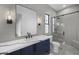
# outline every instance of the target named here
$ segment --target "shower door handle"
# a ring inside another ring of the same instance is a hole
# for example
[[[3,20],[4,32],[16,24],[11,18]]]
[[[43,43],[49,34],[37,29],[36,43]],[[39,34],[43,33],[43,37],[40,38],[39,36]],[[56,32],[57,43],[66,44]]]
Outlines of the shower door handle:
[[[63,30],[63,35],[64,37],[65,33]]]

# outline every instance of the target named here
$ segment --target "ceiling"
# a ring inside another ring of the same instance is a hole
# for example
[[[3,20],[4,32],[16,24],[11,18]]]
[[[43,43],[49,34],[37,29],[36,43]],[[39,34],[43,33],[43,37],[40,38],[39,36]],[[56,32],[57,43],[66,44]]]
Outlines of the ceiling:
[[[72,6],[72,4],[47,4],[55,10],[55,11],[59,11],[68,7]]]
[[[40,10],[43,11],[43,12],[51,7],[53,10],[57,12],[64,9],[72,6],[76,4],[22,4],[22,6],[27,7],[31,9],[39,12],[40,13],[39,9]]]
[[[41,14],[45,12],[49,13],[49,9],[50,10],[54,9],[52,8],[47,4],[22,4],[21,6],[28,8],[39,13],[40,14]]]

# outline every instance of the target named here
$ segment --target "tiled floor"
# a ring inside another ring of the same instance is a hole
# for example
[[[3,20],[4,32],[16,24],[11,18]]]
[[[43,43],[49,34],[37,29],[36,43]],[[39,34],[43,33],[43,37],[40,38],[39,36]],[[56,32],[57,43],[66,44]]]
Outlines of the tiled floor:
[[[79,55],[79,50],[69,45],[65,44],[64,45],[63,44],[61,48],[61,45],[58,50],[60,52],[56,53],[54,52],[53,49],[52,44],[51,47],[50,50],[51,48],[50,54],[53,55]]]

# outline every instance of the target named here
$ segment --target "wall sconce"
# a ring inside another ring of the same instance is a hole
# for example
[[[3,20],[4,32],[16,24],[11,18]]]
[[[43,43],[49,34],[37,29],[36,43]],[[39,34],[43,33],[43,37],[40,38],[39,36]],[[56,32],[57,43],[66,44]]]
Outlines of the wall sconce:
[[[7,18],[7,24],[12,24],[13,23],[11,15],[8,15]]]
[[[38,25],[41,25],[41,17],[38,17]]]

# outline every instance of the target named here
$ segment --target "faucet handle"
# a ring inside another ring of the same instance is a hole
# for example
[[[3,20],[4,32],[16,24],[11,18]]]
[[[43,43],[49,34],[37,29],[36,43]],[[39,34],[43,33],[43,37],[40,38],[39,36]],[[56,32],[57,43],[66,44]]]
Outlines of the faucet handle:
[[[27,32],[26,39],[28,38],[32,38],[32,37],[31,33]]]

